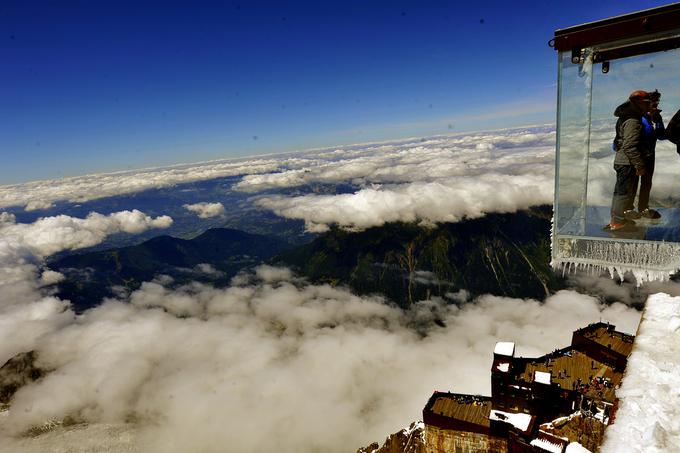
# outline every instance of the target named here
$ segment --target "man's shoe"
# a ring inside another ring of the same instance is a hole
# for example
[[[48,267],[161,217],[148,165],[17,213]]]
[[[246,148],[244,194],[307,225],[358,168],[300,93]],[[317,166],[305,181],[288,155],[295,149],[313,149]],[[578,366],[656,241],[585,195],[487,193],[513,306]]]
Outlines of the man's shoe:
[[[606,231],[620,231],[630,229],[635,226],[635,222],[631,220],[626,219],[620,222],[618,221],[612,221],[602,229]]]
[[[625,218],[629,220],[636,220],[641,218],[641,213],[631,209],[632,210],[627,210],[623,213]]]
[[[661,214],[657,211],[656,210],[648,208],[640,212],[640,216],[644,218],[651,219],[657,219],[661,218]]]

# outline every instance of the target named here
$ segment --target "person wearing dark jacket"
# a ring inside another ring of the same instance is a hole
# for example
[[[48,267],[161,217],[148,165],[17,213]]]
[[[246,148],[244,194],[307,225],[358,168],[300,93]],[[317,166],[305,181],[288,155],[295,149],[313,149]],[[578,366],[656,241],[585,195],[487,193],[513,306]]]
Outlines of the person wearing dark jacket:
[[[680,155],[680,110],[678,110],[672,118],[668,124],[666,131],[666,138],[677,146],[677,151]]]
[[[629,96],[629,100],[617,107],[614,113],[618,118],[616,125],[616,136],[614,144],[616,151],[614,166],[617,176],[612,203],[610,224],[604,228],[614,231],[636,224],[632,219],[643,217],[657,220],[661,215],[655,210],[649,209],[648,205],[654,167],[656,140],[663,137],[664,132],[663,125],[659,111],[655,107],[653,97],[650,93],[642,90],[636,90]],[[633,210],[636,192],[640,181],[640,193],[638,199],[638,212]]]
[[[649,93],[651,104],[650,110],[642,117],[642,121],[648,146],[650,153],[646,157],[646,169],[645,174],[639,177],[638,211],[634,211],[634,199],[637,192],[638,183],[634,184],[633,196],[629,201],[628,205],[624,209],[624,214],[627,219],[638,219],[642,217],[650,219],[657,219],[662,216],[656,211],[648,207],[655,161],[655,149],[657,139],[664,140],[666,133],[660,113],[661,112],[658,108],[661,95],[657,90]]]

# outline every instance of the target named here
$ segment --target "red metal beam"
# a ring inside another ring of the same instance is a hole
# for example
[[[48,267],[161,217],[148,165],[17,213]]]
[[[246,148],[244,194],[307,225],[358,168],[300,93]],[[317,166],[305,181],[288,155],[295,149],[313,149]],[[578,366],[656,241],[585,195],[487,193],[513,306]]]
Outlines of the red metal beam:
[[[645,36],[680,29],[680,2],[664,6],[584,24],[555,31],[555,35],[550,45],[559,51],[579,50],[593,45],[625,39]]]

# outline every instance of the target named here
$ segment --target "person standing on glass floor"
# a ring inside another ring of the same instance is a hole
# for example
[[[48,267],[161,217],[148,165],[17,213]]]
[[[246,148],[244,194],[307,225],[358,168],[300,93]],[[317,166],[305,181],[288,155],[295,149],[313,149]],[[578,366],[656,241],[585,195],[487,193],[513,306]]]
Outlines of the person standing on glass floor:
[[[616,152],[614,167],[617,175],[611,210],[611,222],[605,228],[614,231],[635,225],[634,220],[640,218],[657,219],[661,217],[660,213],[648,207],[654,169],[656,140],[664,138],[664,128],[658,105],[660,94],[656,91],[651,93],[641,90],[636,90],[630,94],[628,101],[618,106],[614,113],[618,118],[616,125],[616,137],[614,141]],[[638,187],[640,182],[640,190],[638,198],[638,210],[634,211],[634,202]]]
[[[629,205],[625,207],[624,214],[626,218],[633,219],[645,218],[652,219],[657,219],[661,217],[660,213],[654,209],[650,209],[648,205],[652,184],[652,179],[654,170],[656,141],[665,139],[665,131],[660,109],[658,108],[661,95],[657,90],[648,94],[651,101],[650,109],[642,118],[642,123],[645,130],[645,138],[648,143],[648,154],[643,155],[646,169],[645,174],[639,177],[638,211],[634,211],[634,195],[630,201]],[[636,183],[634,193],[638,192]]]

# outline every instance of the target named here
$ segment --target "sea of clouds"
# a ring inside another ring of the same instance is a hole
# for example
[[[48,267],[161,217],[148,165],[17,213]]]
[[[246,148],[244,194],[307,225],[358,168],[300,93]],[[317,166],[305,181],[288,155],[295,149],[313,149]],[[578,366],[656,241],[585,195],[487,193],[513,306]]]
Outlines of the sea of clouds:
[[[270,171],[279,169],[280,161],[273,159],[255,159],[247,161],[233,160],[140,170],[136,171],[96,174],[50,180],[43,180],[11,185],[0,186],[0,209],[15,206],[24,206],[26,212],[51,208],[57,200],[78,203],[118,195],[139,192],[147,189],[169,187],[186,182],[206,180],[221,177]]]
[[[78,203],[155,188],[178,186],[184,183],[237,175],[242,177],[231,189],[251,196],[251,203],[287,218],[304,220],[309,231],[320,232],[335,224],[348,228],[360,229],[395,221],[445,222],[481,216],[489,212],[512,212],[535,205],[551,203],[553,199],[555,130],[551,125],[462,135],[445,136],[339,147],[277,156],[258,157],[245,160],[215,162],[139,171],[85,176],[4,186],[0,186],[0,208],[19,207],[32,211],[51,207],[57,202]],[[314,191],[303,195],[283,195],[288,189],[347,184],[353,189],[348,193],[321,194]],[[203,219],[224,213],[214,199],[183,206]]]
[[[44,379],[19,391],[1,425],[7,445],[20,451],[35,451],[33,439],[15,439],[30,428],[70,417],[78,424],[125,426],[137,451],[223,451],[226,445],[230,451],[344,452],[379,439],[418,418],[428,396],[434,389],[490,394],[489,366],[496,340],[516,341],[519,355],[534,356],[569,343],[571,330],[601,318],[615,322],[623,331],[634,332],[640,313],[621,304],[604,307],[597,299],[565,290],[543,302],[487,296],[461,308],[436,301],[421,302],[407,312],[386,305],[380,298],[357,297],[346,290],[304,283],[285,269],[262,267],[253,275],[241,275],[225,290],[194,284],[173,291],[156,282],[147,283],[127,300],[112,300],[77,317],[55,299],[35,302],[32,322],[41,321],[40,335],[21,346],[39,351],[39,366],[55,370]],[[434,318],[444,321],[445,328],[433,323]],[[14,316],[15,326],[23,321]]]
[[[602,304],[599,298],[564,290],[543,301],[484,296],[464,306],[450,305],[440,300],[421,301],[405,311],[386,304],[380,297],[359,297],[344,288],[310,284],[286,269],[263,266],[235,278],[227,288],[218,289],[195,282],[175,289],[167,277],[159,276],[128,296],[110,300],[82,314],[74,314],[68,302],[54,297],[54,285],[63,277],[45,267],[44,258],[53,253],[96,245],[109,235],[167,228],[173,220],[166,216],[152,218],[139,211],[121,211],[106,216],[95,213],[81,219],[58,214],[23,225],[10,213],[0,213],[0,363],[21,352],[37,351],[39,366],[52,371],[43,379],[19,390],[8,411],[0,412],[0,451],[216,452],[221,451],[346,452],[380,439],[421,416],[422,407],[433,390],[490,394],[489,368],[495,341],[515,341],[519,355],[535,356],[569,344],[572,330],[600,319],[612,322],[619,330],[634,333],[641,313],[624,303]],[[2,206],[24,205],[27,210],[62,200],[74,202],[152,187],[220,176],[215,171],[244,175],[234,189],[253,194],[253,201],[287,217],[304,219],[310,230],[320,231],[332,224],[358,229],[396,220],[415,220],[430,224],[480,216],[490,212],[508,212],[552,201],[554,133],[549,127],[373,144],[219,164],[77,178],[0,187]],[[354,193],[286,196],[276,192],[286,188],[350,182]],[[185,207],[198,215],[219,215],[225,207],[207,199],[202,205]],[[586,278],[582,283],[613,295],[614,300],[630,302],[624,293]],[[35,427],[52,427],[37,437]]]

